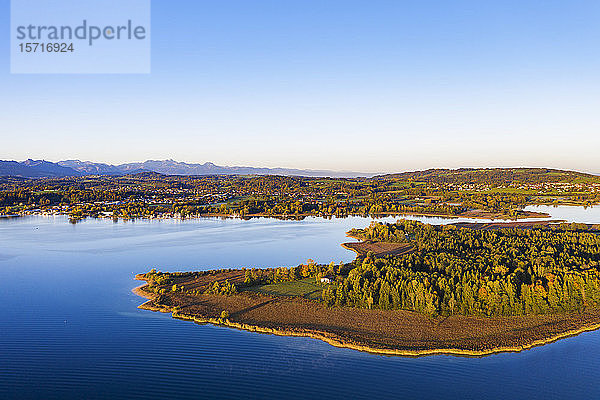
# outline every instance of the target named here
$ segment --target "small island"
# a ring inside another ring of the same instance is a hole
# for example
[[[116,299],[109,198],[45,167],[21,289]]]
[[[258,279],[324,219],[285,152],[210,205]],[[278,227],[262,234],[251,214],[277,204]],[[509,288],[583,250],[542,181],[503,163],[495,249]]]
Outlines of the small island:
[[[358,253],[356,259],[349,263],[316,264],[313,260],[292,268],[234,269],[167,273],[154,270],[135,277],[147,283],[135,289],[135,293],[148,299],[140,308],[172,313],[173,317],[252,331],[281,335],[313,337],[337,346],[380,354],[413,356],[440,354],[479,356],[502,352],[520,351],[600,327],[600,240],[598,226],[560,223],[555,221],[508,223],[460,223],[438,226],[400,219],[395,223],[373,223],[365,229],[352,229],[347,235],[361,241],[343,244]]]

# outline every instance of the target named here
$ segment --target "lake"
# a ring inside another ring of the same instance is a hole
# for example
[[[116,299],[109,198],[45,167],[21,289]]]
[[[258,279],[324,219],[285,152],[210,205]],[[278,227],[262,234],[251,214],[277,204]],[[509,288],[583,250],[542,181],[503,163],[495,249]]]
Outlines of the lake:
[[[337,219],[308,218],[302,221],[213,219],[185,220],[139,220],[132,222],[88,219],[73,225],[63,216],[49,217],[35,216],[0,220],[0,399],[66,399],[121,398],[125,399],[232,398],[348,399],[361,398],[541,398],[545,399],[600,398],[600,331],[586,333],[523,352],[475,358],[438,355],[418,358],[389,357],[336,348],[318,340],[260,334],[172,319],[169,315],[136,309],[144,300],[130,291],[141,283],[133,280],[134,275],[155,268],[166,271],[178,271],[232,267],[293,266],[311,258],[322,263],[350,261],[355,254],[340,247],[349,228],[367,226],[371,219],[356,217]],[[550,213],[554,217],[580,222],[600,223],[600,208],[529,208]],[[439,218],[412,217],[432,224],[453,222]]]

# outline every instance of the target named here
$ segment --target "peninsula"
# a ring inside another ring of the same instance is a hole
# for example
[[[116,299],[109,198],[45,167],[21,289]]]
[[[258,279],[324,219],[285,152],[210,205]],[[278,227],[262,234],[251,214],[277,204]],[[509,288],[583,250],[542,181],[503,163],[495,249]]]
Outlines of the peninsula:
[[[133,290],[149,300],[139,308],[170,313],[176,318],[280,335],[314,337],[336,346],[382,354],[412,356],[435,354],[449,354],[479,356],[508,351],[519,351],[600,327],[600,239],[597,226],[559,223],[459,224],[444,226],[433,226],[414,221],[400,220],[393,224],[372,223],[367,229],[353,229],[347,234],[362,241],[356,244],[357,258],[349,263],[323,265],[310,261],[293,268],[235,269],[167,273],[154,270],[136,276],[144,285]]]

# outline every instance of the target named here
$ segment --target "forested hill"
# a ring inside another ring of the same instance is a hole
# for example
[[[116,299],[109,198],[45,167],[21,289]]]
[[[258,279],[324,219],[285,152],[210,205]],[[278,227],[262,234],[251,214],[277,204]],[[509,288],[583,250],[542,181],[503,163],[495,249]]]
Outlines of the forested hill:
[[[541,168],[505,168],[477,169],[464,168],[455,170],[447,169],[430,169],[422,171],[406,172],[395,174],[382,175],[375,178],[381,179],[410,180],[420,182],[443,184],[447,184],[451,183],[460,185],[471,184],[487,184],[497,186],[502,185],[556,183],[600,183],[600,176],[580,172]]]

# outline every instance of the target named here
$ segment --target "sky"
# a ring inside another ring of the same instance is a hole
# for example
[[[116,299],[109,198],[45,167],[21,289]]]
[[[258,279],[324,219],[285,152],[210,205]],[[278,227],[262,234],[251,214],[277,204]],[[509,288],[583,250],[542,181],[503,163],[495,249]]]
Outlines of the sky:
[[[234,165],[381,172],[393,172],[431,168],[540,166],[600,173],[600,22],[600,1],[588,1],[503,1],[259,0],[152,0],[151,74],[10,74],[10,33],[7,27],[0,41],[0,159],[77,159],[113,163],[161,159]],[[0,0],[0,27],[10,25],[10,1]]]

